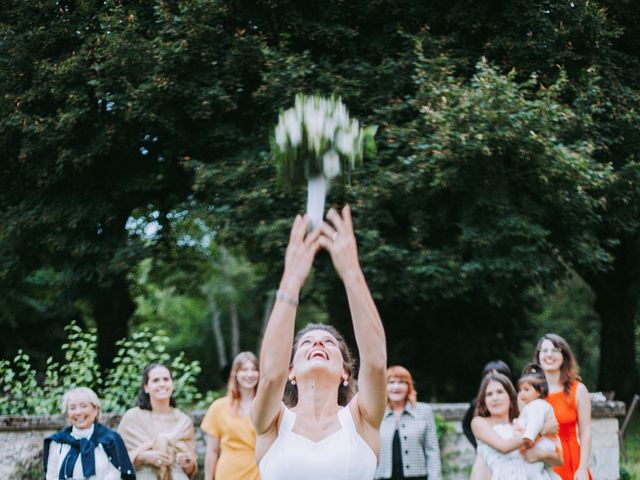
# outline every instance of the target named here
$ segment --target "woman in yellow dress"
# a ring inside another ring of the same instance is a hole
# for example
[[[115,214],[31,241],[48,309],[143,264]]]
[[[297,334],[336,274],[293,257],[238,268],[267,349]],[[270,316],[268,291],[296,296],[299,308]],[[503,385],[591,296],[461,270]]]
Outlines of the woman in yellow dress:
[[[201,428],[206,435],[207,445],[205,460],[205,475],[204,480],[259,480],[259,473],[256,461],[255,452],[256,436],[250,416],[251,408],[256,393],[259,377],[259,365],[256,356],[250,352],[242,352],[234,358],[228,382],[227,395],[213,402],[202,421]]]

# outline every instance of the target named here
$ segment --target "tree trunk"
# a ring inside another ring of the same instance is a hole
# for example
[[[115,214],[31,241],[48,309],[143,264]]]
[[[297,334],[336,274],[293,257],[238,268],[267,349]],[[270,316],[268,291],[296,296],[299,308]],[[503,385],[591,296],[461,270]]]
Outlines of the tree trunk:
[[[612,270],[594,275],[587,275],[583,277],[592,288],[596,296],[594,307],[600,318],[601,323],[600,356],[598,379],[598,389],[605,392],[614,391],[616,399],[630,402],[634,394],[640,393],[640,378],[637,367],[635,341],[635,326],[638,303],[638,297],[634,272],[637,262],[630,242],[624,242],[615,250],[615,260]]]
[[[268,323],[275,300],[275,292],[269,290],[265,304],[262,319],[261,325],[261,329],[256,346],[256,351],[259,355],[261,349],[261,345],[265,330]]]
[[[229,303],[230,328],[231,357],[234,358],[240,351],[240,339],[239,316],[236,301],[231,297]],[[233,280],[228,270],[229,256],[228,251],[225,247],[221,247],[223,271],[225,276],[225,280],[230,284],[231,290],[234,290]]]
[[[598,388],[604,392],[615,391],[616,399],[630,402],[634,395],[640,392],[640,380],[636,365],[635,338],[635,319],[637,311],[637,300],[630,295],[628,291],[614,292],[608,292],[596,291],[595,309],[600,316],[601,322],[600,359],[598,381]]]
[[[240,351],[240,342],[239,321],[239,317],[237,307],[235,301],[231,301],[229,307],[231,327],[231,355],[233,359]]]
[[[216,305],[212,295],[210,294],[208,298],[209,310],[212,328],[217,349],[218,363],[220,370],[223,370],[227,367],[228,363],[224,339],[221,326],[220,317],[220,312]]]
[[[103,370],[110,368],[117,352],[116,341],[126,337],[128,333],[128,322],[135,310],[135,305],[130,295],[128,284],[124,275],[114,280],[108,287],[95,292],[92,308],[97,327],[98,343],[98,363]]]

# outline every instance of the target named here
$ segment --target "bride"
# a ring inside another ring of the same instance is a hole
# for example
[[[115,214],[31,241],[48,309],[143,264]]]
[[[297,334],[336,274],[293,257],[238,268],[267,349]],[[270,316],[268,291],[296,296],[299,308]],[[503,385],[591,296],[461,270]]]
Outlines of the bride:
[[[386,404],[386,347],[383,326],[359,264],[350,211],[347,205],[341,215],[331,208],[326,216],[330,222],[307,234],[308,219],[297,216],[292,227],[285,259],[285,266],[276,301],[265,332],[260,357],[261,379],[254,402],[252,415],[257,435],[256,452],[262,480],[288,479],[293,480],[371,480],[375,472],[379,447],[379,430]],[[361,364],[358,379],[359,392],[354,395],[353,365],[344,339],[334,328],[324,325],[309,325],[293,338],[299,292],[311,268],[315,255],[321,247],[327,250],[346,290]],[[286,406],[282,401],[286,386],[288,393]]]

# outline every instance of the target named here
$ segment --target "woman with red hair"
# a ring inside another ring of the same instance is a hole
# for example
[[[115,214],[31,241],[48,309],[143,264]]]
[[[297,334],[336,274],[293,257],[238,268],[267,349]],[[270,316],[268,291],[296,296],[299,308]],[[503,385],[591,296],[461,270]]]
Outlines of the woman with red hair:
[[[401,366],[392,366],[387,371],[387,406],[380,430],[380,461],[375,475],[376,479],[394,479],[416,478],[434,480],[441,480],[441,469],[440,454],[434,417],[431,407],[425,403],[417,402],[417,397],[412,376],[408,370]]]
[[[207,445],[205,460],[205,480],[259,480],[259,473],[255,458],[256,434],[252,424],[250,413],[256,393],[259,378],[258,361],[255,355],[250,352],[241,352],[233,360],[228,382],[227,395],[213,402],[202,421],[201,428],[206,435]]]

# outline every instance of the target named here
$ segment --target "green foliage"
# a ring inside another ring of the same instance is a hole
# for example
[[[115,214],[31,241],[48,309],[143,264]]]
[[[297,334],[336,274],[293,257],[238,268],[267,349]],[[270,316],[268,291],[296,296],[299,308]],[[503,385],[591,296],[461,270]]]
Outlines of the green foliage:
[[[198,384],[202,391],[224,387],[227,378],[222,378],[222,369],[230,363],[230,312],[233,303],[237,311],[240,330],[239,346],[241,350],[256,350],[261,332],[261,322],[268,299],[265,293],[264,279],[265,273],[261,266],[249,262],[242,253],[220,247],[212,240],[201,242],[202,237],[212,238],[216,235],[208,225],[205,214],[201,219],[197,214],[173,224],[174,234],[197,243],[198,247],[183,248],[177,258],[166,256],[155,262],[148,260],[141,262],[135,274],[133,293],[137,307],[133,320],[135,326],[142,327],[161,325],[169,340],[166,347],[169,352],[184,351],[188,358],[198,360],[203,371]],[[221,359],[212,327],[212,315],[220,314],[222,342],[226,347],[225,352],[227,358]],[[196,221],[204,229],[198,234],[193,227]]]
[[[597,390],[597,376],[600,353],[599,349],[600,335],[598,324],[599,320],[593,306],[594,300],[594,293],[585,282],[575,274],[571,274],[547,296],[542,300],[542,309],[531,317],[531,328],[527,340],[523,342],[522,354],[516,357],[513,367],[515,372],[519,372],[523,366],[532,360],[531,355],[539,338],[543,335],[550,332],[559,334],[568,341],[579,364],[582,380],[590,391]]]
[[[250,98],[256,66],[260,65],[257,37],[241,35],[224,3],[199,0],[184,2],[144,1],[131,3],[83,1],[59,4],[11,0],[0,6],[0,63],[5,74],[0,79],[0,143],[5,159],[0,175],[0,253],[0,287],[3,291],[0,324],[14,327],[15,318],[32,325],[53,320],[59,326],[77,317],[76,302],[86,302],[99,333],[101,363],[105,367],[115,355],[115,341],[127,334],[127,323],[134,309],[125,280],[140,259],[154,254],[153,244],[125,229],[129,217],[139,208],[159,212],[160,233],[155,241],[169,237],[166,213],[192,196],[193,174],[189,160],[216,161],[243,139],[251,112],[240,108]],[[39,293],[25,280],[36,276],[40,270],[53,271],[58,281],[46,314],[34,307]]]
[[[226,391],[221,390],[217,391],[211,390],[206,393],[206,394],[202,396],[198,402],[193,405],[193,410],[207,410],[211,405],[214,401],[226,395]]]
[[[438,440],[441,446],[442,446],[444,439],[447,435],[455,432],[455,428],[440,415],[435,413],[434,417],[435,421]]]
[[[94,329],[84,331],[72,323],[66,329],[68,337],[66,343],[61,347],[65,355],[65,362],[61,365],[49,359],[43,381],[39,383],[37,372],[32,368],[28,355],[20,353],[11,361],[0,360],[0,415],[41,415],[58,413],[63,394],[72,387],[85,386],[94,389],[101,398],[102,410],[108,412],[121,412],[133,406],[140,385],[142,369],[151,361],[167,364],[172,371],[174,382],[174,396],[179,404],[190,406],[198,403],[202,397],[196,387],[196,378],[201,370],[197,362],[187,362],[182,353],[172,358],[166,350],[168,338],[145,329],[118,343],[119,351],[113,366],[104,377],[100,376],[96,360],[96,333]]]
[[[603,333],[599,383],[627,394],[638,390],[638,372],[628,370],[635,353],[636,312],[640,295],[640,162],[640,35],[638,2],[605,0],[480,2],[327,1],[323,2],[164,0],[122,2],[7,0],[0,7],[0,148],[4,158],[0,176],[0,323],[8,332],[0,347],[13,355],[20,337],[28,354],[47,349],[72,317],[97,326],[103,366],[115,356],[114,342],[123,336],[137,304],[136,322],[150,324],[159,310],[174,342],[211,352],[204,311],[206,272],[221,259],[203,254],[175,228],[183,211],[197,234],[197,219],[206,222],[217,243],[265,269],[252,287],[224,297],[247,296],[242,322],[257,337],[264,297],[277,284],[291,218],[303,209],[303,196],[277,191],[267,140],[278,114],[300,91],[341,96],[356,117],[378,129],[379,155],[352,176],[352,188],[332,188],[330,203],[352,203],[363,267],[387,327],[391,360],[409,365],[426,392],[443,396],[471,395],[481,362],[498,355],[512,360],[532,333],[528,319],[541,305],[541,298],[572,269],[591,287]],[[315,314],[322,311],[350,336],[345,294],[324,254],[316,261],[316,276],[301,298]],[[138,264],[145,258],[154,264],[153,285],[136,285]],[[126,225],[139,218],[154,218],[154,234]]]
[[[38,383],[36,379],[36,372],[31,369],[28,356],[19,351],[12,361],[0,360],[0,371],[2,382],[2,397],[0,397],[0,413],[5,414],[13,413],[18,414],[38,413],[38,406],[33,392],[37,391]]]
[[[132,334],[130,338],[118,342],[119,350],[114,360],[114,365],[105,376],[104,385],[102,392],[105,411],[121,411],[132,406],[138,393],[140,385],[142,368],[151,362],[165,364],[172,370],[174,386],[174,397],[178,403],[189,406],[199,401],[201,396],[196,387],[196,379],[201,370],[197,361],[188,362],[182,352],[172,359],[166,348],[169,339],[165,335],[152,333],[148,328]]]
[[[387,75],[387,69],[411,72],[410,93],[403,97],[376,91],[379,105],[368,105],[361,71],[352,72],[350,90],[341,93],[345,99],[353,94],[361,108],[370,108],[361,118],[381,125],[378,158],[364,165],[361,174],[354,175],[351,191],[336,189],[333,199],[351,201],[364,270],[385,321],[392,360],[416,368],[418,381],[434,395],[470,395],[477,381],[478,365],[492,357],[514,358],[528,332],[526,323],[529,312],[538,307],[541,294],[566,273],[566,265],[574,262],[599,268],[611,259],[591,232],[598,222],[602,199],[598,194],[610,179],[610,169],[593,161],[591,143],[573,134],[590,126],[591,118],[585,113],[577,114],[563,102],[564,78],[556,86],[541,88],[535,76],[521,83],[515,70],[505,75],[487,61],[480,61],[470,79],[456,73],[457,60],[430,51],[438,48],[437,41],[427,34],[402,38],[404,53],[387,59],[389,64],[373,65],[365,72],[371,77]],[[270,272],[278,272],[285,245],[289,221],[282,221],[300,208],[300,199],[274,193],[272,174],[258,161],[243,165],[254,184],[228,177],[226,188],[234,192],[228,205],[249,205],[253,208],[229,208],[235,217],[221,233],[222,239],[242,239],[252,259],[268,264]],[[317,259],[315,285],[328,300],[331,320],[349,331],[343,294],[323,256]],[[205,173],[204,181],[221,181],[218,169]],[[280,95],[277,86],[260,94]],[[464,355],[451,346],[464,343]],[[299,62],[313,61],[306,55],[299,55]],[[318,73],[318,82],[332,73]],[[295,75],[289,69],[278,75]],[[446,372],[435,365],[447,364]]]
[[[479,292],[498,307],[513,300],[513,286],[524,294],[528,287],[545,286],[565,269],[557,258],[559,249],[565,262],[574,261],[601,265],[609,259],[589,232],[589,226],[595,225],[601,200],[594,195],[608,180],[608,170],[599,166],[589,157],[590,145],[582,141],[571,143],[570,132],[582,127],[589,118],[580,118],[560,102],[559,93],[562,87],[537,89],[535,77],[525,83],[517,83],[515,70],[505,76],[483,61],[478,64],[476,74],[468,81],[452,76],[451,61],[442,56],[432,60],[424,58],[419,43],[415,79],[419,91],[404,109],[416,115],[411,123],[388,127],[386,134],[388,144],[401,146],[392,150],[397,159],[383,174],[389,182],[385,199],[407,210],[409,224],[405,226],[407,250],[414,256],[408,267],[416,277],[416,291],[411,295],[452,297]],[[559,222],[565,227],[561,236],[556,228]],[[384,111],[392,115],[394,107]]]
[[[450,466],[453,457],[452,452],[446,453],[443,452],[444,441],[446,436],[456,432],[452,424],[448,422],[439,414],[434,415],[437,436],[440,448],[440,452],[442,463],[442,468],[445,478],[450,474],[458,470]]]
[[[622,455],[621,461],[620,478],[626,478],[630,480],[636,480],[640,479],[640,421],[637,410],[630,422],[624,438],[622,446],[626,455]]]
[[[620,469],[619,479],[622,480],[632,480],[633,477],[631,475],[628,471],[624,466],[621,466]]]
[[[49,358],[42,383],[38,381],[38,374],[32,366],[28,355],[20,352],[10,361],[0,360],[0,376],[2,380],[0,384],[0,413],[5,414],[31,414],[40,415],[57,413],[62,396],[66,390],[78,386],[89,386],[99,392],[102,382],[96,360],[96,336],[95,331],[83,331],[77,324],[73,323],[65,328],[67,335],[67,342],[60,347],[64,353],[65,362],[61,365]]]

